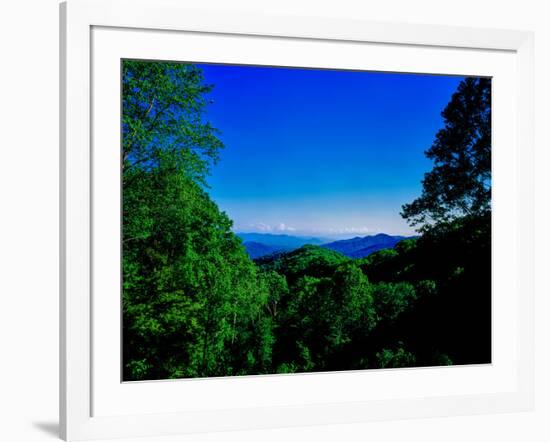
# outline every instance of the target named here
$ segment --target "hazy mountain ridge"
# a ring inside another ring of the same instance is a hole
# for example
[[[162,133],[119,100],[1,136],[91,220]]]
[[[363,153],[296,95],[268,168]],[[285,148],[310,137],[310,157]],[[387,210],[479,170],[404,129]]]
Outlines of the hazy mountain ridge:
[[[284,234],[260,233],[253,232],[249,233],[235,233],[244,243],[249,242],[253,242],[260,243],[265,245],[283,248],[298,248],[306,244],[319,245],[330,242],[330,239],[308,236],[306,237]]]
[[[405,239],[416,238],[412,236],[409,237],[397,235],[396,236],[381,233],[379,234],[336,241],[321,245],[321,247],[337,251],[351,258],[362,258],[381,249],[389,248],[393,248],[396,244]]]
[[[290,252],[306,245],[315,245],[338,252],[350,258],[362,258],[367,256],[372,253],[385,248],[392,248],[401,240],[415,237],[395,236],[381,233],[379,234],[334,241],[329,239],[316,237],[303,237],[284,234],[252,233],[237,233],[243,242],[245,248],[251,259],[255,259],[275,254]]]
[[[243,244],[250,258],[254,259],[265,256],[292,250],[287,247],[278,246],[270,245],[254,241],[244,241]]]

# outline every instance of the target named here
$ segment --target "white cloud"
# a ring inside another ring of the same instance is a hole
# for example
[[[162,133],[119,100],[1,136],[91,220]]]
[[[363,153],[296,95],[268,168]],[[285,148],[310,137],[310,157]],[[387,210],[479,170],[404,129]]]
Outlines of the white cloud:
[[[373,230],[366,226],[358,227],[353,226],[355,227],[332,228],[328,229],[328,232],[336,234],[364,234],[371,233],[374,231]]]
[[[296,229],[290,226],[288,226],[284,223],[281,223],[277,226],[276,230],[279,231],[296,231]]]
[[[261,232],[269,232],[273,231],[273,230],[272,226],[264,223],[256,223],[254,224],[250,224],[250,227]]]
[[[269,233],[270,232],[292,232],[296,231],[296,228],[289,226],[282,222],[274,226],[272,225],[260,222],[261,223],[257,223],[249,224],[249,228],[256,231]]]
[[[333,227],[316,228],[306,229],[294,227],[282,222],[271,224],[261,222],[244,225],[236,226],[235,231],[246,232],[268,233],[279,234],[285,233],[297,235],[325,235],[337,237],[344,236],[348,237],[357,236],[365,236],[379,233],[383,230],[377,227],[372,227],[357,225],[353,226]]]

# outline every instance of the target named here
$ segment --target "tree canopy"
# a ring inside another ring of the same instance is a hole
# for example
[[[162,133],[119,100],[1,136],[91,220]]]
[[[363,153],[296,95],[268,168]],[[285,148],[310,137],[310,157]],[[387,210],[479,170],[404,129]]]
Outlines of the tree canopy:
[[[402,216],[412,224],[427,228],[440,222],[448,222],[464,216],[478,216],[490,211],[491,197],[491,80],[487,78],[474,78],[470,77],[463,80],[442,113],[444,127],[437,132],[434,143],[426,152],[426,156],[435,162],[433,169],[425,174],[422,184],[422,194],[411,203],[403,205]]]
[[[207,97],[213,86],[205,84],[201,69],[191,64],[168,62],[150,62],[135,60],[123,60],[122,73],[122,161],[124,170],[131,168],[147,169],[157,167],[163,157],[169,157],[175,167],[203,185],[212,165],[219,159],[219,151],[224,144],[217,138],[218,132],[210,123],[203,118],[209,101]]]
[[[216,131],[202,119],[210,86],[204,86],[200,71],[191,65],[123,61],[123,272],[124,378],[136,380],[236,374],[260,369],[270,351],[270,339],[264,329],[269,326],[269,321],[257,320],[268,294],[257,282],[257,270],[244,251],[240,241],[231,231],[232,222],[213,202],[204,189],[209,168],[217,159],[222,143],[216,137]]]

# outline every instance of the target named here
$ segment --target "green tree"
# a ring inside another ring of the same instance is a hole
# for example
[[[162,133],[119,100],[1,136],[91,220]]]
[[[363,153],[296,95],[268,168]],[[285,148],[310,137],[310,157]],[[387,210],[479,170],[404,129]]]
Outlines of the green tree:
[[[351,343],[356,338],[367,335],[373,329],[376,324],[377,319],[372,292],[372,286],[369,282],[367,277],[357,266],[352,263],[349,263],[339,266],[333,277],[333,283],[332,296],[336,301],[336,307],[333,313],[333,324],[332,338],[334,346]]]
[[[305,275],[298,279],[291,287],[291,294],[279,316],[279,326],[276,331],[277,346],[276,363],[278,367],[277,372],[288,372],[291,366],[297,371],[309,371],[313,369],[322,370],[326,361],[326,357],[330,347],[330,343],[334,322],[333,314],[336,309],[336,304],[331,294],[332,282],[330,278],[319,278]]]
[[[188,64],[124,61],[123,70],[123,295],[124,379],[128,380],[227,375],[260,371],[270,362],[270,324],[260,320],[268,295],[258,284],[257,270],[246,254],[239,239],[231,231],[232,223],[225,213],[221,212],[205,191],[206,177],[211,166],[217,159],[222,144],[216,137],[216,132],[202,117],[208,101],[205,97],[211,86],[204,86],[200,70]]]
[[[262,285],[267,293],[268,293],[266,307],[270,316],[276,319],[278,311],[278,306],[282,298],[288,295],[289,291],[287,281],[284,275],[281,275],[276,272],[271,270],[260,272],[259,278]]]
[[[396,350],[386,349],[376,353],[376,357],[377,363],[378,368],[393,368],[410,367],[415,366],[416,359],[413,353],[407,351],[402,347],[403,343],[399,342],[398,344],[400,345]],[[447,365],[445,362],[439,365]],[[447,362],[448,358],[444,360]]]
[[[386,321],[393,322],[404,312],[409,309],[417,298],[417,295],[414,286],[408,282],[402,282],[394,283],[380,282],[374,285],[373,290],[374,304],[379,317]]]
[[[170,167],[166,171],[162,164],[154,170],[140,172],[139,184],[126,189],[124,200],[125,218],[127,222],[123,243],[123,268],[124,274],[123,297],[125,356],[129,378],[153,378],[199,376],[231,374],[242,366],[251,364],[248,356],[232,350],[242,347],[243,341],[249,342],[251,322],[260,315],[268,296],[258,289],[256,268],[246,255],[239,240],[231,232],[231,221],[216,206],[199,186],[187,177]]]
[[[289,284],[291,285],[302,276],[327,277],[332,275],[338,265],[350,261],[350,259],[335,251],[312,245],[306,245],[289,253],[261,258],[256,261],[263,270],[273,270],[285,276]]]
[[[459,85],[451,100],[442,113],[445,126],[436,134],[436,138],[431,148],[426,151],[426,156],[435,162],[433,169],[424,176],[421,196],[409,204],[404,204],[401,215],[412,225],[420,225],[424,230],[435,224],[452,221],[463,216],[482,215],[490,210],[491,186],[491,80],[487,78],[466,78]]]
[[[288,372],[293,369],[299,371],[309,371],[336,370],[365,367],[364,351],[358,353],[356,347],[375,327],[377,319],[371,285],[366,276],[357,265],[348,260],[334,266],[330,272],[325,267],[323,271],[331,276],[319,277],[305,275],[297,279],[289,287],[289,294],[283,297],[282,307],[277,319],[275,351],[274,357],[278,372]],[[305,258],[311,258],[311,253],[303,251]],[[313,265],[313,270],[319,270],[317,266]]]
[[[122,153],[123,179],[130,179],[126,172],[128,168],[141,168],[146,170],[158,166],[162,156],[168,154],[176,163],[176,167],[194,180],[204,184],[212,164],[217,162],[223,143],[217,138],[218,132],[204,117],[205,110],[210,101],[206,97],[213,87],[204,83],[202,72],[199,68],[191,64],[167,62],[153,62],[134,60],[124,60],[122,68],[122,104],[123,108],[122,123]]]

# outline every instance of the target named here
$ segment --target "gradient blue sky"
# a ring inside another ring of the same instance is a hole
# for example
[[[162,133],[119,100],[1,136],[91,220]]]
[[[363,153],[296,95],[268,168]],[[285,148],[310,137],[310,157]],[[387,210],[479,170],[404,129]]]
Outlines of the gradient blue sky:
[[[433,165],[423,156],[442,124],[441,112],[450,99],[462,77],[280,68],[218,65],[198,65],[203,69],[206,82],[216,85],[209,97],[214,101],[207,110],[206,119],[222,132],[220,137],[226,146],[209,180],[211,196],[233,221],[235,232],[262,232],[339,237],[361,236],[381,232],[392,234],[410,234],[414,232],[400,216],[401,205],[411,201],[420,194],[422,177]]]

